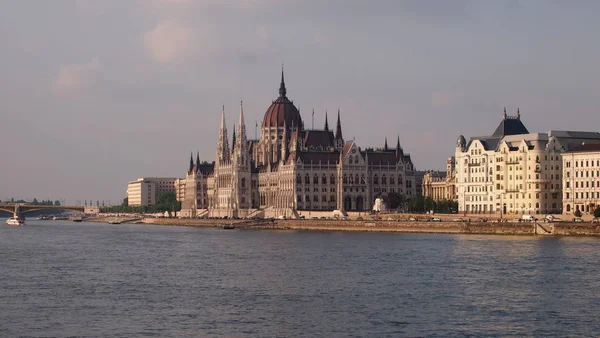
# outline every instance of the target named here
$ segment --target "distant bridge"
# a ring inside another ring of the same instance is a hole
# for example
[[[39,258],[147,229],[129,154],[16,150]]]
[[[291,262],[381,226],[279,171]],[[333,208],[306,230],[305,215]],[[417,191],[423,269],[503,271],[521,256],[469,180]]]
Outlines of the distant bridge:
[[[32,212],[39,210],[65,210],[79,212],[84,213],[87,207],[81,206],[65,206],[43,205],[38,205],[18,203],[0,203],[0,210],[10,213],[12,213],[17,217],[22,217],[24,213]]]

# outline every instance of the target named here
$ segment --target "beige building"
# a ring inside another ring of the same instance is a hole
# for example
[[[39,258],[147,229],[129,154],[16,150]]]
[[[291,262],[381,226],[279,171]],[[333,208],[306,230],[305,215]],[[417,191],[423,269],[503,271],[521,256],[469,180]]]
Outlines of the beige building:
[[[335,129],[330,129],[326,113],[324,129],[307,129],[298,110],[288,98],[282,71],[278,98],[269,106],[260,125],[260,134],[257,140],[247,140],[243,109],[241,105],[237,127],[233,134],[233,141],[229,142],[224,109],[222,113],[214,167],[201,176],[204,183],[195,188],[196,192],[188,192],[188,180],[180,193],[186,210],[182,210],[182,215],[193,215],[192,208],[197,216],[206,215],[210,217],[276,217],[280,216],[297,217],[304,211],[336,212],[342,214],[351,211],[361,212],[371,210],[375,199],[391,192],[398,192],[409,198],[416,196],[415,170],[410,156],[404,152],[398,140],[395,148],[388,147],[386,139],[384,146],[378,149],[368,148],[363,149],[354,141],[345,141],[343,136],[339,109]],[[208,203],[188,203],[189,198],[197,197],[201,189]],[[208,209],[199,210],[201,206]]]
[[[167,178],[152,177],[148,178],[140,178],[134,181],[128,182],[127,192],[128,204],[131,206],[143,206],[154,205],[158,197],[162,193],[166,191],[177,193],[176,184],[178,178]]]
[[[491,136],[473,137],[467,143],[462,134],[458,139],[455,153],[456,163],[456,184],[460,212],[472,213],[537,214],[561,213],[563,208],[562,203],[562,153],[585,141],[600,142],[600,132],[551,131],[546,133],[529,133],[521,121],[520,111],[516,116],[507,116],[505,111],[501,123]]]
[[[436,201],[446,200],[457,201],[456,186],[455,161],[453,156],[447,159],[446,172],[429,171],[424,174],[421,187],[422,187],[422,196],[425,198],[430,198]]]
[[[573,214],[576,210],[580,210],[584,214],[593,214],[594,210],[600,205],[600,144],[585,143],[564,153],[562,157],[563,175],[563,213],[568,214]]]

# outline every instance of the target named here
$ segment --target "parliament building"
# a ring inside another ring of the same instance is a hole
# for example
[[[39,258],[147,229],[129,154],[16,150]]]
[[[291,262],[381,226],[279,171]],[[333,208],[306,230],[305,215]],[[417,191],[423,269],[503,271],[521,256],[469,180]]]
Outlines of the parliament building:
[[[295,218],[308,211],[346,216],[348,212],[362,212],[371,210],[376,199],[394,191],[412,199],[416,194],[415,169],[409,154],[404,153],[398,136],[396,147],[388,147],[386,138],[383,148],[362,148],[353,140],[344,140],[339,109],[335,128],[330,129],[326,115],[323,129],[306,129],[300,112],[288,97],[282,69],[278,98],[266,110],[258,139],[249,139],[246,132],[243,105],[240,106],[239,117],[230,142],[223,108],[214,163],[201,162],[198,155],[195,162],[191,157],[186,177],[177,181],[177,196],[182,202],[182,216],[195,217],[285,217]]]

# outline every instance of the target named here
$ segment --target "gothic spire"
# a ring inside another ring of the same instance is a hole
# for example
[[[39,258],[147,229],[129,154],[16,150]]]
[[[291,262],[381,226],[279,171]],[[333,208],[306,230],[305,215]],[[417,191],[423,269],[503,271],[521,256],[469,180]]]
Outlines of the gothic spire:
[[[226,122],[225,120],[224,105],[221,116],[221,122],[220,126],[218,143],[217,148],[217,161],[226,162],[230,160],[230,155],[228,139],[227,135]]]
[[[281,80],[280,84],[279,93],[280,97],[285,97],[286,95],[286,89],[284,79],[284,73],[283,64],[282,62]]]
[[[402,148],[401,148],[399,136],[398,136],[397,140],[396,151],[396,157],[398,160],[401,156],[403,152]]]
[[[325,120],[325,124],[324,129],[325,131],[329,131],[328,122],[327,111],[326,109]]]
[[[194,165],[193,162],[193,152],[191,152],[190,156],[190,160],[188,173],[191,173],[193,170]]]
[[[196,170],[199,171],[200,163],[199,155],[199,151],[197,151],[196,166]]]
[[[246,142],[246,131],[244,118],[243,109],[243,102],[241,99],[240,104],[240,112],[238,124],[238,140],[243,144],[247,143]]]
[[[341,122],[340,117],[340,111],[338,107],[337,121],[336,126],[335,138],[338,139],[343,139],[342,134]]]
[[[232,150],[230,151],[234,152],[236,145],[236,128],[234,123],[233,127],[232,140]]]
[[[388,147],[387,136],[385,138],[384,151],[388,151]]]

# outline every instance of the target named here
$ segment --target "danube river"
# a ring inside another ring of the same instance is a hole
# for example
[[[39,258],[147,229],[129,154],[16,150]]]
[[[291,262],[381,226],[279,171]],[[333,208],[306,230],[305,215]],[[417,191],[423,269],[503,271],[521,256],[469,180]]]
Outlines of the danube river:
[[[489,337],[498,336],[587,337],[600,335],[600,238],[554,238],[464,235],[225,230],[201,228],[140,225],[116,225],[51,221],[29,221],[28,225],[17,228],[1,225],[0,230],[0,337],[72,336],[83,337],[361,337],[466,336]]]

